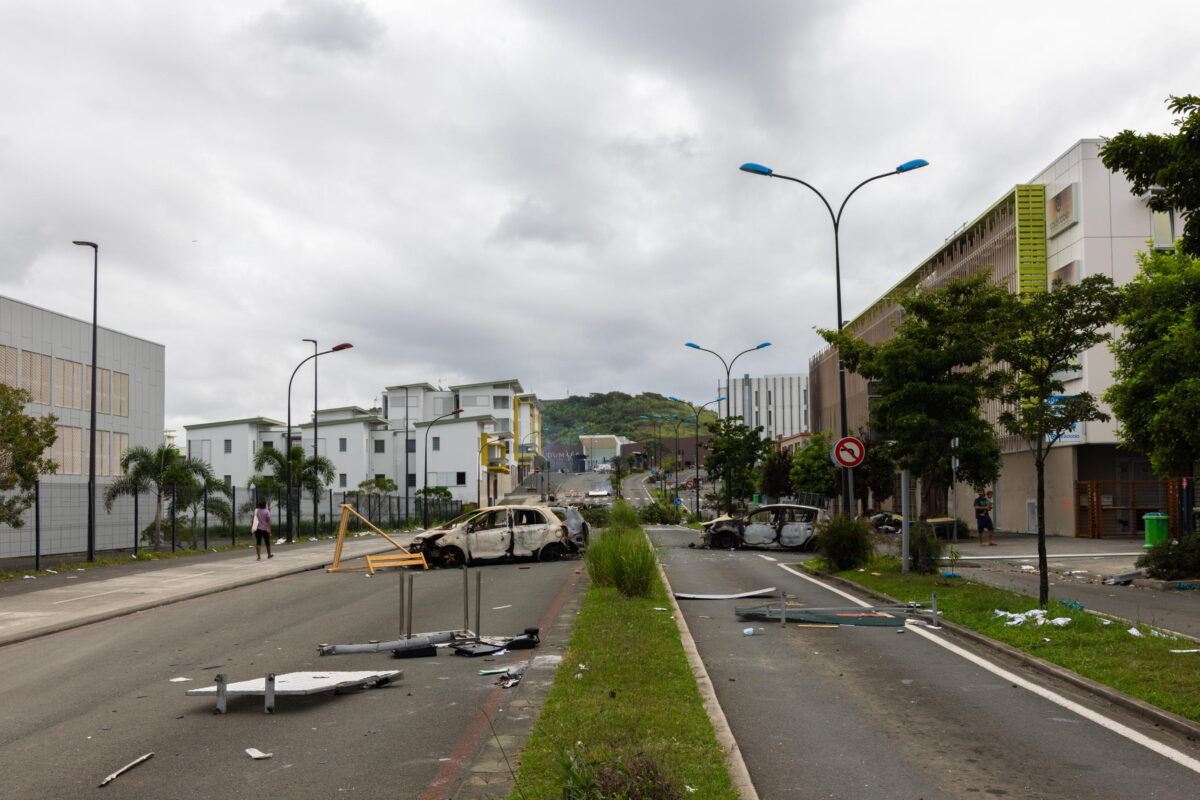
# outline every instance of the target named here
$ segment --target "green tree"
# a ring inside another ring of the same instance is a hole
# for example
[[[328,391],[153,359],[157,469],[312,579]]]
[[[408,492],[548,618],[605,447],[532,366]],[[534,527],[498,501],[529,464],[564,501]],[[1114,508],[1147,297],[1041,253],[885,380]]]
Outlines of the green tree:
[[[307,491],[314,497],[313,501],[335,477],[335,466],[328,458],[321,456],[308,456],[301,446],[293,445],[287,458],[276,448],[260,448],[254,459],[254,468],[259,474],[269,469],[269,473],[251,478],[250,485],[262,492],[285,488],[287,484],[288,459],[291,463],[291,482],[295,494],[289,500],[292,512],[299,516],[300,493]]]
[[[994,379],[989,376],[988,360],[1001,329],[1003,311],[1009,308],[1011,295],[1002,287],[990,284],[987,273],[951,282],[942,288],[915,291],[898,298],[903,317],[895,327],[895,336],[879,344],[870,344],[848,333],[823,330],[818,332],[839,350],[848,370],[879,383],[880,397],[874,409],[876,421],[894,443],[898,466],[911,470],[921,482],[922,494],[918,516],[945,510],[946,495],[951,479],[950,453],[952,440],[959,439],[959,479],[978,486],[993,482],[999,474],[1000,452],[994,429],[981,415],[982,402],[994,393]]]
[[[789,454],[776,448],[771,451],[763,461],[759,484],[760,491],[767,497],[777,500],[791,494],[791,481],[790,474],[792,462]]]
[[[414,494],[419,497],[427,497],[434,501],[439,501],[448,502],[453,500],[453,496],[449,488],[440,486],[426,487],[419,490]]]
[[[1200,257],[1200,193],[1200,97],[1189,95],[1180,97],[1170,96],[1166,102],[1171,112],[1179,117],[1173,123],[1179,130],[1174,134],[1139,134],[1127,129],[1108,139],[1100,149],[1100,159],[1109,170],[1122,172],[1130,182],[1133,194],[1140,196],[1150,194],[1147,204],[1153,210],[1164,212],[1179,210],[1187,213],[1182,238],[1182,250],[1189,255]]]
[[[815,493],[830,498],[838,496],[841,490],[840,469],[831,461],[830,452],[834,439],[832,432],[821,432],[808,437],[806,443],[793,454],[790,472],[790,480],[793,490],[798,493]]]
[[[999,420],[1005,432],[1023,439],[1033,457],[1036,482],[1040,606],[1048,603],[1048,572],[1045,536],[1045,463],[1052,447],[1079,423],[1109,419],[1098,407],[1095,398],[1088,392],[1063,397],[1065,372],[1077,368],[1080,353],[1108,339],[1111,334],[1104,328],[1112,323],[1117,313],[1120,294],[1109,277],[1095,274],[1071,286],[1056,281],[1051,291],[1012,297],[1004,321],[1010,332],[998,341],[992,357],[1006,367],[996,373],[998,384],[997,398],[1003,403]]]
[[[772,441],[761,436],[764,430],[761,426],[753,428],[743,424],[741,417],[729,417],[705,424],[711,436],[708,445],[709,454],[705,462],[705,468],[711,478],[725,483],[726,512],[732,514],[735,501],[740,501],[752,493],[754,489],[755,466],[773,447]]]
[[[1138,253],[1139,273],[1123,289],[1122,309],[1117,319],[1123,333],[1111,346],[1116,358],[1114,382],[1105,395],[1119,421],[1118,435],[1123,445],[1148,457],[1156,474],[1162,477],[1191,476],[1200,457],[1200,335],[1200,260],[1177,248],[1172,252]]]
[[[185,456],[174,444],[163,444],[153,449],[142,446],[130,448],[121,459],[122,474],[105,490],[104,501],[106,511],[111,512],[114,501],[121,496],[133,496],[148,492],[153,493],[155,498],[152,547],[159,549],[162,543],[162,525],[164,506],[164,496],[171,492],[176,492],[176,502],[170,507],[173,516],[179,507],[179,493],[188,489],[203,473],[208,466],[205,462]]]
[[[854,491],[856,499],[864,510],[870,507],[872,499],[876,505],[894,495],[897,469],[893,443],[888,441],[871,441],[867,430],[859,429],[857,437],[867,445],[863,462],[854,470]]]
[[[41,474],[53,474],[58,466],[44,455],[46,451],[56,440],[55,417],[51,415],[39,418],[24,414],[24,406],[33,399],[27,391],[0,383],[0,492],[8,495],[0,498],[0,523],[15,528],[23,526],[22,513],[34,503],[34,488]]]
[[[224,481],[217,479],[210,464],[202,461],[196,461],[187,483],[178,485],[175,490],[175,505],[191,516],[190,535],[192,549],[196,549],[200,514],[206,506],[209,513],[226,525],[232,523],[232,508],[230,502],[232,490]]]

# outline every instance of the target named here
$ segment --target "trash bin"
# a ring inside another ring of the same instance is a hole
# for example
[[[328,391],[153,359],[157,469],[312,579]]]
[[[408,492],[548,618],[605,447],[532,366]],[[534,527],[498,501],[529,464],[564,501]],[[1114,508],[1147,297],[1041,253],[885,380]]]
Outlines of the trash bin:
[[[1161,512],[1152,512],[1143,515],[1145,538],[1144,548],[1149,548],[1167,538],[1169,515]]]

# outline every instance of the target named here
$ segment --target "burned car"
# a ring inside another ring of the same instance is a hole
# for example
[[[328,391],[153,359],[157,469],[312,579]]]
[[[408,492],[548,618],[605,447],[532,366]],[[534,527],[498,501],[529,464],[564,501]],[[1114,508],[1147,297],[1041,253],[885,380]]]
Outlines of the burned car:
[[[827,515],[823,509],[811,506],[784,504],[774,504],[761,507],[743,516],[737,517],[721,517],[706,525],[702,538],[702,546],[721,549],[741,547],[769,547],[800,550],[812,549],[815,543],[817,522],[825,519]]]
[[[587,547],[590,533],[589,526],[576,506],[553,506],[549,509],[566,525],[569,537],[577,550],[582,551]]]
[[[412,552],[423,553],[429,565],[454,567],[486,560],[529,558],[546,561],[559,560],[578,549],[569,535],[567,526],[546,506],[496,506],[471,511],[438,527],[416,534],[409,548]]]

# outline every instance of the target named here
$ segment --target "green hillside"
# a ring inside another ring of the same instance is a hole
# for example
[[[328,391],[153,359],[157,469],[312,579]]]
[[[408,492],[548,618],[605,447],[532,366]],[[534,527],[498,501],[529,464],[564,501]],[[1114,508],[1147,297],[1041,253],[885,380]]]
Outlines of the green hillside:
[[[653,422],[638,417],[656,414],[664,415],[677,414],[681,419],[692,416],[692,410],[684,403],[673,401],[657,393],[644,393],[634,396],[620,392],[594,393],[587,396],[572,396],[562,400],[544,400],[543,439],[547,442],[578,444],[580,434],[611,434],[624,436],[635,442],[652,438]],[[694,434],[694,419],[679,425],[679,436],[688,436]],[[703,423],[716,419],[716,414],[711,407],[701,413],[701,434],[705,433]],[[659,422],[659,436],[664,436],[676,429],[673,421]]]

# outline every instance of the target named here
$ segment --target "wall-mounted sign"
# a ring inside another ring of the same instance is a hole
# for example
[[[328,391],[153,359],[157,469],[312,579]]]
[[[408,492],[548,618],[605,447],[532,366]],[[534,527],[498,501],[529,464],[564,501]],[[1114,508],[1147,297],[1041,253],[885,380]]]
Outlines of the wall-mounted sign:
[[[1055,236],[1075,224],[1078,220],[1078,199],[1077,184],[1069,184],[1047,200],[1047,238]]]

